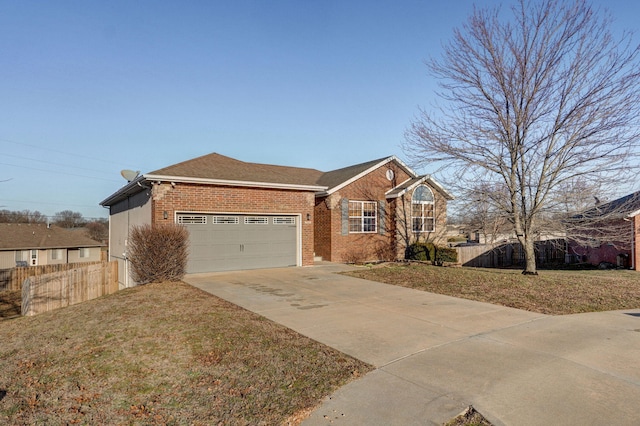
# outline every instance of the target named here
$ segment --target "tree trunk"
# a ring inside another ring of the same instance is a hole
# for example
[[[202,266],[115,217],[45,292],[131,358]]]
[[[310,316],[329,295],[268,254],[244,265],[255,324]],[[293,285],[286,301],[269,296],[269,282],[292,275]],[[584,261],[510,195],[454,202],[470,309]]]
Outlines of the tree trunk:
[[[538,275],[536,267],[536,261],[534,239],[525,237],[523,246],[524,250],[525,260],[525,268],[522,273],[525,275]]]

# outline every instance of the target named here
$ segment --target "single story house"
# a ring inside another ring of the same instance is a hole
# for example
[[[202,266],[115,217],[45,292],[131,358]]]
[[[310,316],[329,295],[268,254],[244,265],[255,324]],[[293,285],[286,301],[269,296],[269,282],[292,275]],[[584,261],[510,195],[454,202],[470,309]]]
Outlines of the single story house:
[[[129,231],[133,226],[176,223],[185,226],[190,234],[187,272],[192,273],[277,267],[313,265],[315,259],[342,262],[383,260],[403,257],[407,244],[417,240],[440,242],[445,235],[447,201],[454,198],[430,176],[419,176],[395,156],[383,158],[328,172],[313,169],[250,163],[213,153],[147,173],[128,177],[129,182],[99,204],[109,208],[110,258],[119,260],[121,267],[119,274],[123,286],[130,286],[126,254]]]
[[[101,251],[104,244],[88,237],[80,230],[71,230],[51,225],[41,224],[0,223],[0,269],[7,269],[19,266],[30,266],[97,261],[101,261]]]
[[[640,242],[640,192],[636,192],[606,203],[599,203],[594,207],[572,218],[568,223],[568,252],[571,261],[586,262],[594,265],[605,264],[636,270],[640,270],[640,254],[637,249]]]

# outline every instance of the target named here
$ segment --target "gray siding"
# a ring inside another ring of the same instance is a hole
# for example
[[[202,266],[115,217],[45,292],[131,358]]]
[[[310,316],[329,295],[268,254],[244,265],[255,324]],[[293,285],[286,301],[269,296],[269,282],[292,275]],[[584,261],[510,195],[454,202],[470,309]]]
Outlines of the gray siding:
[[[127,270],[125,258],[126,246],[129,235],[129,229],[134,226],[139,226],[147,224],[151,224],[151,201],[150,190],[148,190],[134,195],[110,207],[109,228],[110,226],[109,245],[109,252],[110,260],[118,260],[118,277],[120,288],[135,286],[135,284],[129,277],[129,271]]]

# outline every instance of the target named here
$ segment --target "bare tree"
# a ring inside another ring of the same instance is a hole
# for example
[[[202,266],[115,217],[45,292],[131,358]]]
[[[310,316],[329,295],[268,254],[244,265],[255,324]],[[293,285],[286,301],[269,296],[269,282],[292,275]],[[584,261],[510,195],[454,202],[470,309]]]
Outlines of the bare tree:
[[[54,223],[58,226],[65,228],[75,228],[84,226],[86,221],[83,216],[80,212],[74,212],[70,210],[66,210],[55,213],[54,218]]]
[[[104,241],[108,239],[109,232],[108,219],[96,219],[86,224],[87,235],[91,238],[97,241]]]
[[[0,211],[0,223],[29,223],[34,224],[47,222],[47,217],[40,212],[36,210],[36,211],[25,210],[19,211],[12,211],[4,209]]]
[[[463,212],[464,221],[466,225],[472,227],[471,231],[475,230],[483,236],[483,243],[494,244],[499,236],[511,230],[506,216],[503,212],[495,207],[505,195],[503,186],[498,187],[481,183],[479,183],[466,191],[460,207]]]
[[[442,89],[438,96],[446,102],[431,112],[424,110],[407,131],[405,148],[416,162],[438,162],[451,172],[452,179],[468,188],[478,182],[505,187],[506,197],[492,200],[496,208],[504,212],[525,252],[525,274],[536,274],[534,240],[545,225],[544,218],[552,215],[549,209],[558,205],[558,193],[564,184],[578,181],[608,189],[626,175],[636,159],[638,134],[637,120],[640,101],[639,47],[632,44],[631,35],[625,32],[616,40],[609,31],[610,17],[580,0],[569,3],[551,0],[530,2],[522,0],[512,8],[513,19],[504,21],[500,9],[474,10],[467,23],[455,31],[442,59],[427,62]]]

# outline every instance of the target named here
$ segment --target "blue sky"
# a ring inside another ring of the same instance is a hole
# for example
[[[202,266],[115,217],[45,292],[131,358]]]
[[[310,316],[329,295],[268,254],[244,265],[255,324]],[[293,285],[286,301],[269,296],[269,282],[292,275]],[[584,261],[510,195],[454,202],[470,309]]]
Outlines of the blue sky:
[[[430,80],[423,60],[441,55],[442,45],[470,14],[474,2],[465,0],[417,1],[303,1],[4,1],[0,4],[0,209],[37,210],[48,215],[67,209],[81,212],[85,217],[106,217],[108,212],[97,204],[126,183],[119,173],[123,169],[139,170],[143,173],[212,152],[247,161],[330,170],[390,155],[405,157],[400,147],[404,132],[419,108],[435,101],[435,84]],[[616,20],[616,28],[639,30],[640,3],[628,1],[592,1],[596,7],[607,6]],[[481,6],[500,1],[476,1]]]

